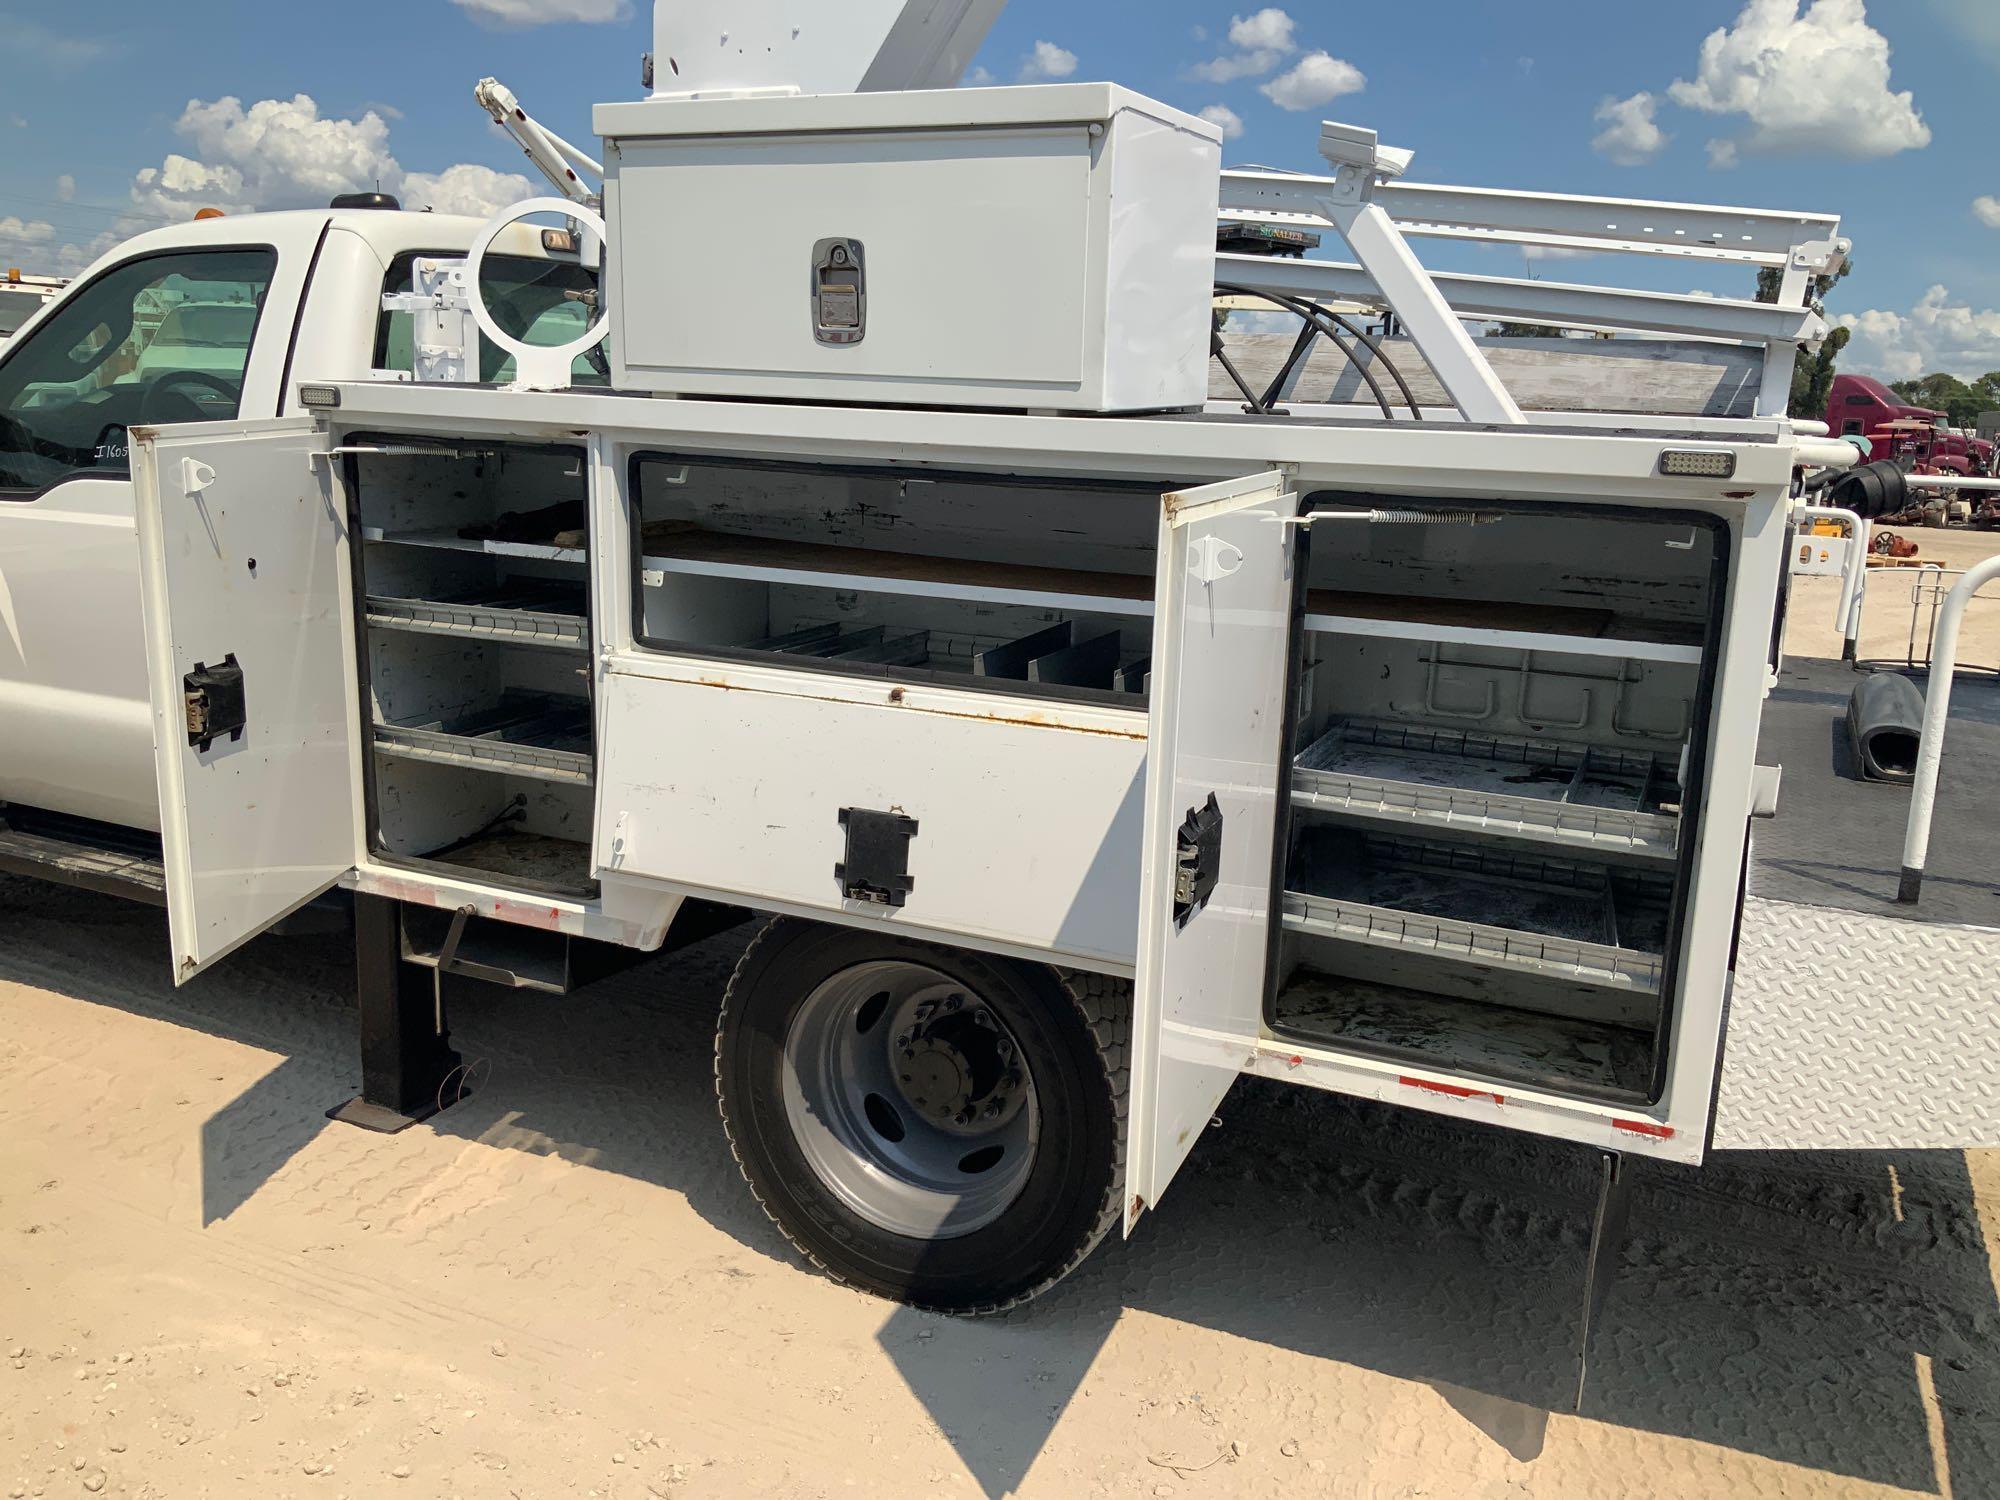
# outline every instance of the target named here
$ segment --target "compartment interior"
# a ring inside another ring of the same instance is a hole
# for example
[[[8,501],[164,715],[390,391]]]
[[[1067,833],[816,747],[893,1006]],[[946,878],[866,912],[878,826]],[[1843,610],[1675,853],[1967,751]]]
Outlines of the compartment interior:
[[[358,537],[357,593],[365,600],[360,620],[371,844],[379,856],[437,864],[508,885],[572,895],[591,895],[590,850],[595,754],[590,686],[591,628],[586,566],[586,485],[581,450],[498,445],[478,448],[356,440],[355,445],[403,451],[357,453],[350,459]]]
[[[1307,588],[1299,651],[1269,1022],[1281,1035],[1448,1071],[1616,1101],[1650,1099],[1673,1006],[1674,933],[1688,865],[1682,823],[1698,781],[1703,668],[1715,620],[1718,532],[1704,518],[1550,510],[1480,510],[1325,495],[1317,510],[1396,509],[1402,523],[1314,524],[1304,550]]]
[[[668,649],[721,650],[814,669],[962,682],[1053,697],[1100,695],[1139,707],[1149,681],[1155,537],[1163,482],[1093,485],[1005,476],[949,476],[641,457],[631,476],[639,513],[637,633],[646,644]]]

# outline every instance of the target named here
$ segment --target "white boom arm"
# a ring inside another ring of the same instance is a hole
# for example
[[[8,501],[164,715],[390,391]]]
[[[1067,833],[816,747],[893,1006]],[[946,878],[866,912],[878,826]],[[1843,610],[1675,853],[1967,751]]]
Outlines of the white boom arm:
[[[656,0],[651,78],[652,98],[868,92],[951,88],[958,83],[1006,0],[798,0]]]
[[[475,88],[475,98],[488,114],[519,144],[531,162],[562,196],[580,204],[595,205],[601,198],[601,187],[586,183],[578,176],[578,168],[592,174],[601,184],[603,165],[542,125],[526,112],[512,91],[492,77],[482,79]]]

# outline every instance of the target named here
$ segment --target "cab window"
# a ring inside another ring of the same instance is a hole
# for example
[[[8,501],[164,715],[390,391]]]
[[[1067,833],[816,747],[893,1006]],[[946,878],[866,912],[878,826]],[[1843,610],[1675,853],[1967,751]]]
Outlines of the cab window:
[[[238,416],[247,362],[278,257],[268,248],[169,253],[125,262],[85,286],[38,326],[11,341],[0,358],[0,499],[25,499],[72,472],[127,474],[129,425],[227,420]]]
[[[482,266],[482,290],[489,312],[501,328],[526,344],[549,347],[571,342],[585,331],[595,315],[596,274],[576,262],[488,254]],[[407,372],[414,369],[413,320],[411,313],[384,311],[377,326],[374,368]],[[504,383],[515,378],[515,359],[480,335],[479,379],[483,383]],[[453,252],[413,252],[396,256],[383,283],[385,293],[410,291],[417,258],[445,258]],[[573,360],[571,381],[578,386],[608,386],[609,376],[601,345]]]

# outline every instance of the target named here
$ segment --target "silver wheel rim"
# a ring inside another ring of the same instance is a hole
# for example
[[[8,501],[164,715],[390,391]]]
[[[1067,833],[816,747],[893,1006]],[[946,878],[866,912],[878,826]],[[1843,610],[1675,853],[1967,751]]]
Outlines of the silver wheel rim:
[[[933,968],[907,961],[878,961],[851,966],[820,983],[795,1014],[784,1045],[782,1092],[788,1125],[820,1182],[858,1216],[889,1233],[925,1240],[955,1239],[992,1223],[1017,1200],[1031,1172],[1039,1137],[1039,1109],[1032,1077],[1011,1030],[982,996]]]

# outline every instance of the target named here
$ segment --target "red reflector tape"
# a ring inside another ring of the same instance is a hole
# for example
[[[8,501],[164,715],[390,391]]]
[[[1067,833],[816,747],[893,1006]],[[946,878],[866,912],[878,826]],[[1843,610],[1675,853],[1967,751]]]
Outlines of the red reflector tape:
[[[1675,1132],[1672,1127],[1661,1125],[1653,1122],[1614,1118],[1613,1123],[1615,1128],[1639,1135],[1660,1139],[1670,1139]]]
[[[1456,1086],[1408,1076],[1402,1076],[1398,1078],[1399,1084],[1450,1097],[1466,1099],[1489,1098],[1497,1104],[1504,1104],[1504,1097],[1497,1093]]]

